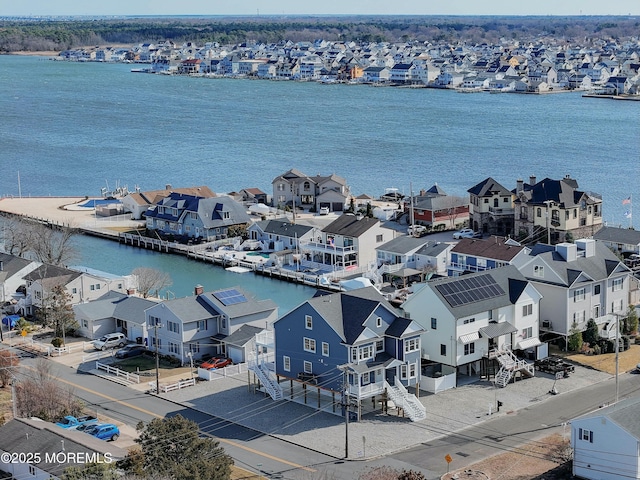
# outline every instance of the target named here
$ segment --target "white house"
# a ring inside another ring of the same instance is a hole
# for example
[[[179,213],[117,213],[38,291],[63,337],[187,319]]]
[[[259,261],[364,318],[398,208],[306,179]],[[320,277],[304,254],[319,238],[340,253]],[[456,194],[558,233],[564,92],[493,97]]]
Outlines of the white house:
[[[597,480],[640,479],[640,425],[638,412],[640,408],[640,397],[635,396],[619,402],[613,405],[600,409],[571,421],[571,446],[573,450],[573,475],[584,479]]]

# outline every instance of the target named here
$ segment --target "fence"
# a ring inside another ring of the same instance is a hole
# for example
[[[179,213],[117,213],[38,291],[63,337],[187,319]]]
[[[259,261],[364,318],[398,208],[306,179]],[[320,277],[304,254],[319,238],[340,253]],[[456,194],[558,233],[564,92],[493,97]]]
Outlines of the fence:
[[[107,373],[115,375],[118,377],[122,377],[126,379],[129,383],[140,383],[140,376],[137,374],[126,372],[115,367],[97,362],[95,363],[96,369],[101,370],[105,370]]]
[[[160,386],[160,390],[164,393],[192,386],[195,386],[196,379],[192,378],[187,380],[181,380],[174,384],[164,385]],[[155,388],[155,385],[152,387]]]
[[[30,343],[30,347],[35,350],[45,353],[49,356],[55,355],[60,356],[65,353],[70,353],[78,351],[84,351],[88,342],[83,342],[73,343],[59,347],[55,347],[50,344],[45,344],[31,338]]]
[[[198,377],[202,378],[208,381],[219,379],[242,374],[248,372],[248,367],[247,363],[240,363],[221,368],[209,370],[198,368]]]

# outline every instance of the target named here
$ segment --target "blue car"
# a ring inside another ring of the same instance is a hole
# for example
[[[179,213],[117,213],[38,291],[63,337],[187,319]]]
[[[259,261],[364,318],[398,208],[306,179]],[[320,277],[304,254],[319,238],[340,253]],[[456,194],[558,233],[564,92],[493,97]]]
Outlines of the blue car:
[[[114,441],[118,439],[120,435],[119,429],[116,425],[112,424],[100,424],[102,425],[97,425],[91,428],[86,428],[85,432],[101,440]]]

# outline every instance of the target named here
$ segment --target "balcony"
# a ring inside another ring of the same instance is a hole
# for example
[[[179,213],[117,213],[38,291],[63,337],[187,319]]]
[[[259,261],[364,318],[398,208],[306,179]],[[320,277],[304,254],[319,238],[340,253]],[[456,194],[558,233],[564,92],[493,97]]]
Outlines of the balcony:
[[[489,207],[489,211],[492,215],[497,216],[513,216],[516,209],[512,208],[505,208],[493,207]]]
[[[360,399],[367,398],[380,394],[384,392],[384,380],[381,381],[361,386],[362,385],[349,385],[348,390],[349,395]]]
[[[301,249],[307,249],[313,252],[331,253],[342,256],[352,253],[357,253],[356,247],[354,245],[346,246],[337,246],[329,244],[314,242],[308,242],[301,245]]]

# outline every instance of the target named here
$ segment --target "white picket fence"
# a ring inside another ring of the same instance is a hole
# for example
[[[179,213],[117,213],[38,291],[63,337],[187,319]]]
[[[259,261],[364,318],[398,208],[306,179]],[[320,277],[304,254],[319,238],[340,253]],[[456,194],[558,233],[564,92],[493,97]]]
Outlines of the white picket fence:
[[[210,381],[238,375],[248,372],[248,363],[240,363],[227,366],[227,367],[209,370],[200,368],[198,368],[198,377]]]
[[[181,380],[176,383],[167,385],[160,385],[160,389],[162,393],[166,393],[172,391],[192,386],[195,386],[195,378],[185,380]],[[155,382],[150,382],[149,384],[152,389],[155,389]]]
[[[95,366],[97,370],[103,370],[110,374],[115,375],[123,378],[127,381],[131,383],[140,383],[140,375],[124,371],[112,366],[98,362],[96,362]]]
[[[30,343],[30,347],[40,352],[46,353],[49,356],[61,356],[62,354],[66,354],[85,350],[87,346],[92,346],[92,344],[88,342],[79,342],[73,343],[59,347],[54,347],[53,345],[40,342],[31,338]]]

